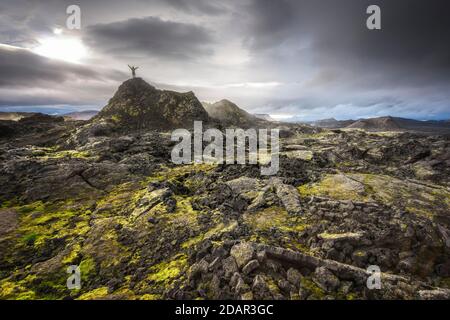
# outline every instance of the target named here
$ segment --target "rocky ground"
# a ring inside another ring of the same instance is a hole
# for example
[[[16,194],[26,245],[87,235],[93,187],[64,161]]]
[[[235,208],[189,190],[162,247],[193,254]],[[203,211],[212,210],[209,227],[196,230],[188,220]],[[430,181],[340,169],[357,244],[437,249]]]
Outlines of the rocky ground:
[[[53,120],[37,115],[26,123],[7,121],[0,122],[0,299],[411,299],[450,298],[450,153],[448,137],[407,133],[369,133],[359,130],[324,130],[301,126],[285,126],[281,135],[280,171],[274,177],[261,176],[259,165],[175,165],[170,162],[170,131],[121,131],[102,119],[89,122]],[[67,268],[71,265],[80,265],[83,286],[79,291],[66,288]],[[382,289],[368,289],[366,285],[369,265],[380,266]]]
[[[449,138],[408,134],[366,133],[362,131],[328,131],[297,128],[285,133],[282,144],[280,173],[274,177],[261,177],[258,165],[173,165],[169,160],[171,145],[169,132],[153,132],[122,134],[111,133],[105,124],[72,123],[63,130],[61,121],[43,124],[37,120],[35,126],[51,126],[45,130],[30,130],[1,140],[0,194],[2,201],[0,228],[0,297],[4,299],[92,298],[123,299],[218,299],[349,299],[450,297],[445,289],[450,287]],[[66,289],[66,267],[79,264],[82,274],[82,289],[73,291]],[[383,273],[381,290],[369,290],[366,286],[368,265],[378,265]]]

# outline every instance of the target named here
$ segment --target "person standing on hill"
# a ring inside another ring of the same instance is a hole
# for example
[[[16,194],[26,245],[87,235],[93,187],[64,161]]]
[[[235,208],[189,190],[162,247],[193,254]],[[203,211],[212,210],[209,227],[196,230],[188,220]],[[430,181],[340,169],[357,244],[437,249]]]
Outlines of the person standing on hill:
[[[130,69],[132,73],[132,77],[135,78],[136,74],[136,70],[140,67],[132,66],[128,65],[128,66]]]

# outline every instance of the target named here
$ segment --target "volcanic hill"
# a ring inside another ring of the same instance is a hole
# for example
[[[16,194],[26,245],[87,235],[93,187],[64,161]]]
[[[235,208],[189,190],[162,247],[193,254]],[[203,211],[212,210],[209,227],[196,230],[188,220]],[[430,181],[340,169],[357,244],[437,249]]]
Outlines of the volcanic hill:
[[[209,122],[209,117],[202,105],[193,92],[180,93],[172,91],[163,90],[159,90],[147,83],[141,78],[133,78],[123,82],[109,102],[92,120],[96,121],[101,119],[113,122],[118,127],[139,130],[154,128],[166,129],[180,127],[192,126],[194,120]]]
[[[205,109],[211,118],[215,119],[223,123],[223,124],[241,127],[246,127],[254,125],[258,122],[262,122],[263,120],[257,118],[244,110],[240,108],[235,104],[228,100],[224,99],[217,102],[211,104],[209,103],[202,103]]]

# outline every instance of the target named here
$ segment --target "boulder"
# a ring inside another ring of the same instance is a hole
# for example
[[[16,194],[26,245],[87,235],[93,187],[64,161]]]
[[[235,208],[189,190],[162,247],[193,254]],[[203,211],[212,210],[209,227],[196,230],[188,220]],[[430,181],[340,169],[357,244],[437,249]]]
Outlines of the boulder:
[[[241,268],[245,266],[249,261],[253,259],[255,252],[254,248],[253,247],[250,243],[246,242],[241,242],[241,243],[234,245],[231,249],[230,254],[235,260],[238,267]]]
[[[330,292],[334,291],[339,287],[340,283],[339,279],[330,271],[327,268],[323,267],[318,267],[315,271],[315,272],[313,276],[313,281],[321,288],[325,291]]]
[[[299,195],[297,189],[293,186],[282,183],[281,179],[277,178],[271,178],[270,184],[274,186],[277,197],[279,198],[286,210],[290,214],[297,214],[301,213],[301,208]]]
[[[225,273],[225,277],[228,278],[229,278],[236,272],[238,272],[238,266],[237,266],[235,258],[232,256],[230,256],[225,259],[222,262],[223,269]]]
[[[287,272],[287,280],[293,285],[297,287],[299,287],[302,276],[300,272],[296,269],[293,268],[289,268]]]
[[[271,297],[270,289],[269,288],[263,276],[257,274],[253,280],[252,287],[252,291],[257,299],[267,299]]]
[[[242,270],[245,275],[247,275],[251,273],[259,267],[259,263],[258,260],[251,260],[244,266]]]

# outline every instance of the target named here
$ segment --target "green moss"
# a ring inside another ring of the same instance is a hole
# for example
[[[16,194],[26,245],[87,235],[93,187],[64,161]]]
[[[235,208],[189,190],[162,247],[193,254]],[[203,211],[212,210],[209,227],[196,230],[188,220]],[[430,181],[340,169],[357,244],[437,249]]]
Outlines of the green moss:
[[[350,293],[346,295],[345,300],[356,300],[358,299],[358,295],[355,293]]]
[[[280,207],[274,206],[260,211],[244,214],[244,223],[250,228],[251,233],[247,241],[262,243],[270,245],[281,246],[295,251],[299,251],[307,253],[311,253],[309,247],[304,244],[299,236],[301,232],[305,230],[310,225],[306,218],[297,216],[289,215],[285,209]],[[279,237],[273,237],[271,236],[275,230],[279,233]]]
[[[9,208],[17,206],[19,202],[17,198],[11,198],[13,199],[4,200],[0,200],[0,209],[7,208]]]
[[[368,201],[380,202],[389,205],[396,205],[401,206],[407,211],[414,214],[425,216],[431,218],[438,211],[447,213],[450,209],[450,192],[444,188],[436,185],[417,183],[411,180],[406,181],[385,175],[350,173],[347,174],[325,175],[323,179],[316,183],[303,185],[298,188],[299,193],[302,197],[319,196],[327,197],[339,200]]]
[[[303,277],[301,280],[301,288],[303,288],[309,292],[310,294],[309,298],[312,299],[318,300],[322,300],[325,296],[326,295],[325,291],[315,284],[311,279],[307,277]]]
[[[273,228],[277,229],[284,232],[292,232],[297,233],[303,231],[308,225],[305,220],[299,217],[293,216],[288,214],[284,208],[273,206],[260,211],[244,215],[244,220],[246,224],[256,231],[259,230],[267,231]]]
[[[90,157],[90,153],[85,151],[69,150],[63,150],[65,151],[61,151],[53,153],[47,156],[50,158],[77,158],[86,159]]]
[[[291,151],[287,151],[282,153],[282,154],[287,156],[290,159],[300,159],[306,161],[311,161],[313,158],[314,154],[312,151],[306,150],[293,150]]]
[[[119,185],[97,203],[97,208],[101,205],[112,207],[105,212],[110,216],[104,221],[108,223],[107,229],[102,233],[103,244],[112,257],[114,261],[107,257],[97,257],[95,249],[86,247],[83,242],[91,228],[90,222],[92,213],[89,209],[93,203],[80,202],[76,199],[52,202],[38,202],[14,207],[20,213],[17,230],[17,250],[22,250],[20,246],[26,247],[28,243],[33,245],[32,253],[27,249],[34,257],[39,257],[41,253],[45,253],[49,245],[57,244],[62,246],[66,245],[66,249],[61,257],[61,270],[65,271],[65,266],[73,264],[80,264],[83,287],[88,289],[96,275],[98,269],[114,272],[113,266],[123,258],[122,252],[115,252],[116,247],[120,251],[123,245],[117,242],[116,230],[109,228],[119,222],[124,226],[133,223],[127,214],[136,208],[138,202],[147,191],[142,184],[133,182]],[[148,214],[157,215],[160,222],[156,227],[169,228],[183,233],[189,230],[200,230],[197,220],[199,211],[193,210],[191,203],[192,198],[185,195],[174,195],[177,202],[176,211],[172,213],[167,212],[164,204],[155,207]],[[188,267],[187,258],[184,254],[180,254],[168,261],[164,261],[151,268],[148,280],[152,282],[152,288],[147,285],[141,292],[147,294],[154,294],[154,298],[160,298],[165,288],[181,277]],[[13,298],[17,298],[19,294],[23,293],[22,297],[40,299],[60,298],[73,294],[65,288],[66,273],[64,271],[62,279],[45,279],[39,274],[40,284],[25,283],[16,285],[22,289],[15,289]],[[167,174],[176,179],[194,170],[202,170],[202,167],[186,166],[182,170],[178,168]],[[230,230],[234,225],[225,225],[217,224],[215,228],[201,234],[214,234]],[[82,298],[93,298],[103,296],[102,292],[93,291],[85,294]],[[103,212],[98,210],[96,223],[100,222]],[[27,260],[27,271],[33,267]],[[139,255],[137,251],[134,260],[140,261]],[[155,227],[146,223],[144,228]],[[56,238],[59,242],[48,242]],[[115,222],[109,223],[112,216]],[[114,247],[109,251],[110,245]],[[81,257],[85,258],[79,263]]]
[[[60,299],[64,296],[70,294],[66,286],[67,275],[65,274],[60,275],[52,275],[51,278],[45,279],[41,279],[41,281],[36,285],[33,288],[36,294],[36,299],[49,300],[53,300]]]
[[[446,277],[442,278],[439,282],[439,286],[442,287],[450,289],[450,277]]]
[[[265,277],[264,279],[270,291],[273,295],[277,295],[281,294],[280,290],[274,279],[270,277]]]
[[[293,249],[295,249],[301,252],[309,254],[312,254],[311,250],[306,244],[295,242],[293,242]]]
[[[17,211],[20,212],[19,221],[19,225],[17,231],[24,241],[21,242],[31,244],[38,248],[44,246],[49,239],[64,239],[69,242],[75,238],[87,233],[90,229],[89,222],[91,211],[86,209],[82,204],[73,204],[71,200],[66,201],[47,203],[38,202],[17,207]]]
[[[91,156],[89,152],[85,151],[71,150],[65,150],[57,151],[57,147],[48,148],[38,147],[40,148],[35,147],[32,153],[32,156],[37,157],[37,158],[46,160],[50,159],[73,158],[87,159]]]
[[[81,245],[78,243],[76,243],[72,248],[71,252],[65,257],[63,258],[62,263],[68,265],[72,265],[79,255],[79,254],[81,250]]]
[[[35,299],[35,292],[25,287],[21,284],[19,283],[15,283],[8,280],[4,280],[0,282],[0,299],[5,300],[26,300]]]
[[[302,197],[319,196],[324,196],[329,197],[340,200],[367,201],[367,197],[365,193],[366,189],[362,192],[358,189],[356,189],[352,181],[350,180],[351,184],[344,176],[340,175],[326,175],[319,183],[309,184],[303,185],[298,188],[299,193]]]
[[[366,252],[361,250],[358,250],[353,253],[355,256],[362,257],[366,255]]]
[[[325,240],[336,240],[351,237],[358,237],[361,235],[357,233],[346,232],[348,233],[331,233],[325,232],[318,235],[321,238]]]
[[[21,206],[20,205],[17,209],[20,213],[25,214],[33,212],[44,212],[45,210],[45,206],[42,201],[38,201],[33,203]]]
[[[365,133],[371,136],[389,137],[393,137],[397,136],[401,134],[401,132],[392,131],[388,131],[372,132],[365,131]]]
[[[172,182],[190,174],[194,174],[200,172],[207,172],[212,170],[218,166],[215,164],[202,163],[200,164],[195,164],[181,165],[173,167],[161,166],[160,170],[157,175],[153,175],[148,177],[143,181],[143,185],[147,186],[146,185],[151,182],[157,181],[161,182],[165,181]]]
[[[158,264],[151,267],[150,269],[150,273],[147,277],[147,280],[151,281],[159,285],[163,285],[165,287],[169,286],[173,281],[179,278],[181,273],[187,269],[187,256],[183,254],[179,254],[167,262],[162,262]]]
[[[346,161],[342,161],[337,164],[337,167],[344,168],[354,167],[358,165],[357,164],[356,162]]]
[[[335,134],[332,131],[324,130],[323,131],[315,133],[310,133],[312,134],[305,133],[300,135],[300,138],[305,139],[320,139],[328,137]]]
[[[210,229],[204,233],[202,233],[199,235],[188,240],[181,245],[182,248],[189,248],[207,239],[209,239],[214,236],[218,236],[231,231],[235,229],[238,225],[237,220],[227,224],[221,223],[220,223]]]
[[[15,300],[33,300],[37,297],[36,296],[35,292],[31,291],[26,291],[21,293],[16,296],[15,295]]]
[[[415,214],[427,217],[432,218],[437,211],[448,212],[450,209],[450,192],[444,188],[436,185],[429,184],[425,185],[417,183],[413,181],[405,181],[385,175],[378,175],[366,174],[361,176],[365,184],[369,187],[372,192],[372,198],[381,203],[403,205],[406,211]]]
[[[106,195],[97,201],[97,214],[104,216],[126,215],[131,212],[136,208],[137,202],[145,193],[146,191],[140,183],[127,182],[119,185],[115,187]]]
[[[161,295],[155,294],[145,294],[141,296],[137,299],[142,300],[160,300],[162,298]]]
[[[113,115],[112,117],[111,115],[111,120],[115,123],[119,123],[121,120],[121,118],[117,115]]]
[[[336,292],[335,298],[339,300],[356,300],[360,299],[360,295],[358,293],[354,292],[344,292],[341,287],[337,293]]]
[[[191,197],[185,197],[175,196],[174,198],[177,202],[176,209],[174,213],[169,213],[170,217],[170,223],[184,223],[188,225],[193,225],[197,223],[198,211],[193,209],[191,203]]]
[[[35,299],[43,300],[52,299],[59,299],[69,293],[66,287],[66,274],[63,272],[57,272],[49,276],[38,276],[34,274],[30,274],[23,279],[14,282],[9,279],[2,280],[0,283],[0,299],[28,300]]]
[[[96,264],[93,258],[86,258],[88,259],[83,259],[79,265],[82,279],[87,279],[91,273],[95,271],[96,269]]]
[[[78,296],[77,300],[94,300],[98,299],[103,298],[108,294],[108,288],[106,287],[100,287],[83,294],[79,297]]]
[[[30,233],[22,237],[22,241],[27,245],[31,246],[34,245],[35,242],[38,237],[38,234],[34,233]]]

